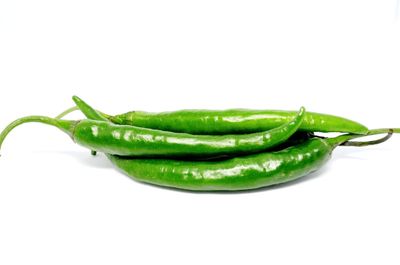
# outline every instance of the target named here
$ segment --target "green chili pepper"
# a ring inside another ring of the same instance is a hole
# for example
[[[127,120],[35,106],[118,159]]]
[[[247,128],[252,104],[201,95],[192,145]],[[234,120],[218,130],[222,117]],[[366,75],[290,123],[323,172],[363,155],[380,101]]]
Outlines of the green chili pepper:
[[[262,110],[232,109],[223,111],[207,110],[183,110],[171,112],[152,113],[137,111],[127,113],[114,116],[107,116],[111,121],[118,124],[126,124],[155,129],[177,132],[181,132],[195,134],[234,134],[251,133],[268,130],[279,126],[292,120],[297,113],[293,111]],[[344,118],[331,115],[307,112],[304,121],[300,127],[300,130],[314,132],[343,132],[359,134],[364,134],[369,130],[364,126],[358,123]]]
[[[165,112],[155,113],[139,111],[133,111],[113,116],[108,114],[100,113],[114,123],[124,125],[129,125],[147,128],[169,131],[201,135],[213,135],[253,133],[268,130],[279,126],[292,120],[296,115],[296,111],[268,110],[229,109],[231,110],[182,110],[170,112]],[[307,112],[303,122],[298,130],[310,132],[338,132],[358,134],[365,134],[369,131],[367,127],[357,122],[342,117],[331,115],[312,112]],[[72,107],[58,116],[62,117],[79,108]]]
[[[166,132],[158,132],[166,137],[155,142],[151,150],[158,149],[169,148],[170,150],[162,153],[171,156],[180,156],[185,155],[189,156],[204,157],[251,153],[253,153],[269,149],[282,144],[294,134],[300,126],[305,115],[305,109],[301,108],[297,116],[292,121],[266,132],[241,135],[207,136],[203,135],[196,136],[194,135],[181,134]],[[94,109],[81,99],[74,95],[73,99],[79,108],[87,117],[91,119],[107,121],[105,117]],[[129,143],[124,143],[123,148],[130,149]],[[109,153],[107,150],[101,150],[97,148],[98,151]],[[161,154],[155,154],[153,150],[150,155],[163,155]],[[132,149],[138,149],[134,145]],[[132,155],[127,152],[125,155]],[[125,133],[127,132],[121,132],[121,135]]]
[[[63,117],[67,114],[76,110],[80,110],[88,119],[95,120],[105,121],[110,122],[103,114],[89,106],[89,105],[77,96],[73,96],[72,98],[77,106],[72,107],[65,111],[61,114],[56,117]],[[313,137],[317,137],[311,132],[297,131],[284,142],[276,146],[269,149],[274,151],[279,150],[297,144],[301,143]],[[92,155],[96,155],[96,151],[92,151]]]
[[[0,135],[0,147],[5,137],[12,129],[21,124],[28,122],[39,122],[55,126],[61,129],[72,137],[75,142],[94,151],[98,151],[113,154],[131,156],[188,156],[205,157],[238,154],[253,153],[265,150],[276,146],[284,142],[292,135],[296,132],[301,123],[304,118],[305,111],[302,107],[294,120],[279,127],[266,132],[243,135],[212,136],[202,135],[197,136],[188,134],[168,132],[125,125],[116,125],[109,122],[92,120],[70,121],[56,119],[40,116],[30,116],[19,119],[9,125]],[[77,102],[84,108],[90,107],[82,101]]]
[[[67,112],[74,111],[75,109],[79,110],[89,119],[95,120],[106,121],[110,122],[104,115],[93,108],[77,96],[73,96],[73,99],[77,106],[69,109]],[[316,137],[313,133],[307,132],[301,132],[297,131],[284,142],[268,150],[274,150],[274,151],[283,149],[296,144],[302,143],[311,138]],[[208,157],[207,160],[217,159],[221,159],[229,156],[218,156],[214,157]],[[92,154],[96,155],[95,151],[92,151]],[[191,159],[195,159],[192,156]],[[232,156],[236,154],[232,154]]]
[[[354,142],[350,144],[349,140],[359,137],[359,135],[344,135],[334,138],[325,139],[319,138],[314,138],[295,146],[290,147],[280,151],[262,153],[219,161],[188,161],[165,159],[135,159],[112,155],[107,155],[114,165],[130,177],[136,180],[152,184],[188,190],[211,191],[230,191],[254,189],[287,182],[295,180],[321,168],[329,159],[334,148],[341,144],[348,143],[347,145],[362,146],[380,143],[387,140],[394,131],[388,130],[378,130],[374,132],[372,130],[368,135],[387,132],[388,136],[376,141],[360,143]]]
[[[189,190],[211,191],[218,190],[243,190],[254,189],[295,180],[320,168],[326,163],[335,147],[339,145],[354,146],[364,146],[382,143],[391,137],[393,132],[400,133],[400,129],[379,129],[369,131],[368,135],[388,133],[386,137],[370,142],[348,141],[362,136],[360,135],[342,135],[335,138],[319,138],[309,133],[298,132],[280,146],[285,149],[273,152],[263,153],[228,159],[213,161],[188,161],[165,159],[137,159],[106,154],[115,166],[132,178],[139,181],[157,185]],[[78,106],[87,118],[105,120],[105,116],[79,101],[79,99],[74,99]],[[292,143],[299,143],[294,146],[288,146]]]

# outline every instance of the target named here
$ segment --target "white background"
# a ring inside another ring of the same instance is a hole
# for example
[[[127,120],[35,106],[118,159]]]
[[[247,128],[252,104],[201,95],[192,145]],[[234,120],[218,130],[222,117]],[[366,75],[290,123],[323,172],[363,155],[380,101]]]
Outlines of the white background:
[[[399,90],[400,86],[400,22],[396,15],[396,0],[280,1],[79,1],[0,1],[0,128],[21,116],[36,114],[53,116],[72,105],[71,96],[77,94],[96,107],[110,113],[118,113],[130,110],[162,111],[189,108],[223,109],[232,107],[270,109],[298,109],[302,104],[309,110],[345,116],[360,121],[372,128],[400,126]],[[199,193],[181,192],[142,184],[132,180],[115,170],[103,155],[94,157],[56,129],[41,124],[28,124],[14,130],[5,141],[0,160],[0,264],[346,264],[400,264],[400,178],[399,174],[400,136],[382,145],[360,149],[344,148],[336,150],[330,163],[319,172],[293,184],[254,192],[236,193]],[[82,118],[77,113],[70,118]]]

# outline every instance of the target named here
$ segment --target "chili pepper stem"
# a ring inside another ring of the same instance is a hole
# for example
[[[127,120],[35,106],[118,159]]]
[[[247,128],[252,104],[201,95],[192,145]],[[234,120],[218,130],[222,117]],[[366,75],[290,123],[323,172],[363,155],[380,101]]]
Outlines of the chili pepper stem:
[[[349,134],[341,135],[334,138],[327,139],[328,143],[332,145],[334,147],[336,147],[340,145],[345,146],[354,146],[359,147],[378,144],[383,142],[387,140],[391,137],[393,133],[400,133],[400,128],[384,128],[380,129],[377,129],[369,130],[367,134],[363,135]],[[352,140],[358,138],[375,135],[379,135],[377,134],[387,134],[386,136],[376,140],[363,142],[351,141]]]
[[[16,127],[20,125],[25,123],[36,122],[43,123],[49,125],[54,126],[68,134],[68,135],[72,137],[75,126],[77,122],[75,121],[64,120],[56,119],[44,116],[27,116],[16,120],[11,123],[1,132],[0,137],[0,151],[3,142],[8,134]]]
[[[80,109],[76,106],[69,108],[56,116],[55,118],[57,119],[61,119],[68,115],[69,114],[78,110]],[[108,119],[109,121],[113,116],[110,115],[99,111],[100,110],[95,110],[104,117]]]
[[[366,134],[369,135],[373,135],[387,133],[391,130],[394,133],[400,133],[400,128],[381,128],[383,129],[379,129],[369,130],[370,131]]]
[[[60,119],[73,112],[78,110],[78,108],[79,107],[76,106],[72,107],[64,111],[55,117],[55,119]]]

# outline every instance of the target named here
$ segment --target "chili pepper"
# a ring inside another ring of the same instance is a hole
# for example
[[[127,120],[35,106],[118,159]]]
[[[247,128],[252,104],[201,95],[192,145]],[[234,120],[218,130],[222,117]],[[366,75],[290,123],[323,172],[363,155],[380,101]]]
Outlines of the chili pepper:
[[[267,152],[219,161],[188,161],[165,159],[135,159],[107,154],[107,156],[116,167],[132,178],[138,181],[152,184],[188,190],[211,191],[230,191],[254,189],[292,181],[302,177],[322,167],[329,159],[334,148],[352,139],[359,137],[359,135],[342,135],[335,138],[314,138],[295,146],[289,147],[283,150],[275,152]],[[362,147],[369,144],[376,144],[387,140],[394,131],[389,130],[378,132],[380,133],[387,132],[389,135],[377,141],[360,143]],[[357,141],[352,144],[357,147]],[[370,135],[375,134],[372,130]]]
[[[138,159],[105,154],[116,167],[132,178],[139,181],[157,185],[189,190],[211,191],[218,190],[241,190],[254,189],[291,181],[306,175],[322,167],[330,157],[333,150],[339,145],[354,146],[364,146],[382,143],[390,138],[393,132],[400,133],[400,129],[378,129],[369,131],[368,135],[387,133],[388,135],[380,139],[367,142],[361,142],[349,141],[362,136],[349,134],[339,136],[335,138],[319,138],[310,133],[298,132],[289,139],[290,142],[298,142],[297,146],[287,146],[291,143],[285,142],[282,146],[283,150],[276,147],[279,151],[264,153],[213,161],[189,161],[165,159]],[[74,100],[87,118],[104,120],[105,116],[76,99]]]
[[[103,113],[101,114],[114,123],[124,125],[129,125],[147,128],[200,135],[204,134],[209,135],[236,134],[251,133],[263,131],[279,126],[286,122],[290,121],[296,115],[296,111],[266,110],[230,109],[232,110],[182,110],[170,112],[165,112],[155,113],[139,111],[133,111],[113,116]],[[312,112],[307,112],[304,121],[298,130],[310,132],[338,132],[358,134],[366,134],[368,130],[367,127],[359,123],[345,118],[337,116]],[[74,106],[58,116],[61,117],[78,109]]]
[[[243,135],[212,136],[202,135],[198,136],[194,135],[161,131],[125,125],[116,125],[109,122],[92,120],[70,121],[62,120],[41,116],[30,116],[19,119],[9,125],[0,135],[0,147],[6,136],[12,129],[21,124],[28,122],[39,122],[55,126],[70,135],[75,142],[94,151],[99,151],[112,154],[132,156],[191,156],[204,157],[234,154],[239,154],[259,152],[278,145],[284,142],[297,131],[305,115],[305,111],[302,107],[294,120],[279,127],[266,132]],[[79,104],[84,105],[83,100]]]
[[[231,109],[229,110],[182,110],[170,112],[165,112],[155,113],[139,111],[133,111],[113,116],[104,113],[100,113],[114,123],[124,125],[129,125],[160,130],[201,135],[245,134],[265,131],[279,126],[292,120],[296,115],[296,111],[268,110]],[[342,117],[331,115],[312,112],[307,112],[303,122],[298,130],[310,132],[338,132],[358,134],[365,134],[369,131],[367,127],[357,122]],[[74,107],[63,112],[60,117],[78,109]]]
[[[293,119],[297,112],[290,111],[231,109],[233,110],[216,111],[208,110],[185,110],[170,112],[153,113],[137,111],[127,113],[108,117],[112,122],[119,124],[126,124],[155,129],[196,134],[232,134],[251,133],[268,130],[281,125]],[[300,130],[314,132],[343,132],[361,134],[365,134],[368,130],[366,127],[356,122],[343,118],[331,115],[307,112],[304,121],[300,127]]]
[[[93,108],[77,96],[73,96],[73,99],[76,104],[76,106],[67,111],[74,110],[79,110],[89,119],[104,121],[110,122],[103,114]],[[307,132],[301,132],[297,131],[284,142],[268,150],[274,150],[274,151],[283,149],[293,145],[301,143],[315,136],[313,133]],[[220,159],[225,158],[230,156],[224,156],[208,157],[207,160]],[[92,154],[96,155],[95,151],[92,151]],[[191,159],[195,159],[192,156]],[[232,154],[232,156],[236,154]]]
[[[154,143],[154,149],[162,149],[165,144],[169,145],[174,144],[174,150],[169,150],[168,155],[173,156],[178,156],[183,155],[203,157],[227,155],[238,155],[246,153],[253,153],[269,149],[283,143],[295,133],[301,124],[305,114],[305,109],[301,108],[297,116],[292,121],[266,132],[241,135],[208,136],[202,135],[197,136],[192,135],[162,132],[166,137]],[[84,114],[91,119],[108,121],[105,117],[79,98],[74,95],[73,100]],[[129,143],[125,143],[124,147],[129,148]],[[132,155],[127,153],[124,155]]]
[[[79,110],[89,119],[105,121],[112,122],[103,115],[106,115],[94,109],[77,96],[72,96],[73,99],[76,105],[66,110],[57,116],[55,118],[62,118],[72,112]],[[274,150],[274,151],[278,150],[297,144],[301,143],[315,136],[313,132],[298,131],[292,135],[288,140],[283,143],[276,146],[268,150]],[[96,155],[98,153],[92,149],[92,155]]]

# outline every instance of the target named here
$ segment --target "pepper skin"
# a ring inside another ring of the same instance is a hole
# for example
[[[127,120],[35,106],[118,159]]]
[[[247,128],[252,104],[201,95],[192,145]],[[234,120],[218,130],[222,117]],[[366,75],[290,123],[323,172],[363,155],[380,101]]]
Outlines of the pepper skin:
[[[296,111],[264,110],[231,109],[229,110],[183,110],[171,112],[152,113],[148,112],[136,111],[126,113],[114,116],[104,115],[109,119],[115,123],[169,131],[196,134],[218,135],[225,134],[238,134],[259,132],[268,130],[279,126],[292,120],[296,116]],[[357,134],[367,134],[368,128],[357,122],[341,117],[325,114],[307,112],[303,123],[298,130],[312,132],[341,132]]]

